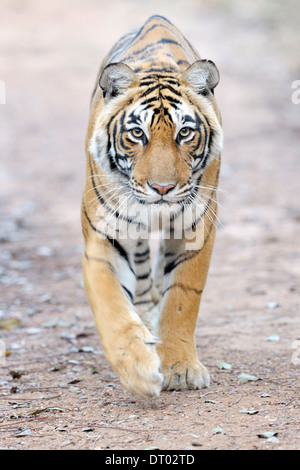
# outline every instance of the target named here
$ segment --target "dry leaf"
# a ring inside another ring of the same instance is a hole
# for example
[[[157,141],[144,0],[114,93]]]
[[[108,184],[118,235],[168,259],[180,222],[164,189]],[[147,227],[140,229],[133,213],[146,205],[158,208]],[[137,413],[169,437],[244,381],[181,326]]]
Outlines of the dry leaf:
[[[261,379],[255,376],[253,376],[249,374],[245,373],[242,373],[238,375],[238,379],[242,382],[255,381],[261,380]]]
[[[9,372],[13,379],[18,379],[22,377],[23,373],[24,372],[18,371],[13,371],[13,370]]]
[[[0,320],[0,329],[12,330],[13,329],[17,328],[20,324],[21,323],[19,319],[14,317],[9,317],[11,318],[8,318]]]

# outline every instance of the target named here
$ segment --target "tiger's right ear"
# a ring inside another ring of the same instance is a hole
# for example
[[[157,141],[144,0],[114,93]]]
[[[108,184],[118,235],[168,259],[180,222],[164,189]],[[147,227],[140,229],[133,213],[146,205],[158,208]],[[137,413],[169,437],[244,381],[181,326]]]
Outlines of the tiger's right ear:
[[[210,90],[212,92],[219,82],[219,72],[215,64],[210,60],[203,59],[195,62],[183,73],[182,78],[188,82],[188,83],[197,94],[206,94],[206,90]]]
[[[100,87],[103,91],[103,97],[109,99],[117,96],[124,93],[134,82],[138,80],[136,75],[130,67],[123,63],[112,63],[105,67],[101,75],[99,82]]]

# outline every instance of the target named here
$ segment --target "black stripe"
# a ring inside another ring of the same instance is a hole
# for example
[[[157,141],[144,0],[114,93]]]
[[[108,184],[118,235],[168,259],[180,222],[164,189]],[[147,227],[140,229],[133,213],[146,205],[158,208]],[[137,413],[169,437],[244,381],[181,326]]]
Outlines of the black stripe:
[[[153,85],[157,82],[155,80],[151,80],[147,77],[145,77],[140,79],[141,85],[142,86],[148,86]],[[139,69],[134,69],[135,73],[139,73],[137,72],[141,70]]]
[[[189,255],[181,254],[178,258],[165,267],[164,274],[168,274],[174,270],[177,266],[188,260],[193,258],[194,257],[199,254],[206,244],[210,236],[210,234],[214,225],[214,221],[213,220],[210,227],[207,235],[201,248],[201,249],[193,251],[194,252]],[[183,258],[179,259],[177,259],[181,256]]]
[[[213,197],[216,191],[217,190],[213,189],[210,194],[208,202],[205,205],[204,211],[202,212],[201,216],[196,219],[192,224],[192,226],[187,230],[195,229],[197,225],[206,213],[210,207],[211,203],[212,201],[213,203]],[[219,174],[219,170],[218,169],[217,176],[215,183],[216,183]],[[217,202],[215,202],[215,209],[217,206]],[[213,221],[215,221],[216,217],[215,218],[214,216]],[[195,191],[198,192],[198,191],[199,190]]]
[[[196,122],[191,116],[187,115],[184,116],[184,121],[183,121],[184,123],[189,122],[193,123],[195,124]]]
[[[145,300],[143,301],[139,301],[134,303],[134,305],[151,304],[149,303],[153,304],[154,303],[153,300]]]
[[[141,124],[141,120],[139,116],[135,115],[134,111],[132,111],[129,115],[128,117],[127,124]]]
[[[176,94],[176,95],[181,97],[182,96],[180,92],[176,90],[170,85],[165,84],[161,84],[160,86],[161,90],[166,89],[170,90],[172,93]]]
[[[108,241],[109,241],[114,248],[118,251],[119,255],[125,259],[126,260],[131,271],[131,272],[135,274],[135,273],[129,261],[128,255],[126,251],[120,243],[115,239],[113,239],[107,236]]]
[[[84,214],[89,223],[90,227],[97,233],[98,233],[107,239],[110,243],[118,252],[120,256],[124,258],[127,262],[130,270],[135,274],[135,273],[131,266],[129,261],[127,252],[125,250],[120,244],[117,240],[110,237],[106,234],[100,231],[94,226],[89,217],[86,211],[86,209],[84,205],[83,208]]]
[[[150,257],[149,255],[145,257],[145,258],[137,260],[134,260],[134,263],[137,264],[142,264],[148,261],[149,261]]]
[[[170,127],[172,127],[171,122],[172,124],[173,123],[173,119],[170,113],[168,108],[164,107],[163,108],[162,107],[164,116],[168,116],[169,119],[171,123],[166,122],[167,121],[165,121],[167,125]]]
[[[186,53],[185,49],[181,43],[175,40],[166,38],[163,38],[153,43],[150,43],[138,50],[132,52],[132,54],[127,56],[121,60],[121,62],[125,62],[129,61],[130,62],[136,60],[137,60],[137,55],[139,59],[143,58],[143,55],[141,58],[140,54],[142,54],[148,50],[150,48],[152,48],[151,52],[153,52],[159,48],[158,46],[166,44],[172,44],[179,47]]]
[[[202,289],[198,289],[183,285],[182,283],[175,283],[171,285],[163,292],[163,297],[170,289],[178,287],[179,288],[184,291],[187,291],[196,293],[197,295],[201,295],[203,291]]]
[[[87,255],[87,253],[84,254],[84,255],[87,260],[90,261],[95,261],[97,262],[106,264],[110,269],[114,274],[115,272],[115,270],[113,266],[109,261],[104,258],[91,256]]]
[[[163,27],[166,29],[171,31],[172,30],[161,23],[156,23],[151,26],[147,29],[145,30],[146,25],[151,21],[155,19],[159,20],[163,20],[173,27],[175,26],[166,18],[162,16],[158,15],[152,15],[140,29],[137,33],[134,39],[134,41],[138,39],[140,42],[145,37],[147,36],[149,32],[158,27]]]
[[[180,264],[192,258],[198,254],[202,251],[208,240],[210,236],[212,230],[214,226],[215,218],[211,221],[211,224],[207,233],[207,235],[201,248],[198,250],[193,251],[190,255],[186,255],[186,252],[178,255],[176,259],[172,261],[165,266],[164,273],[165,275],[170,273],[172,271]],[[197,223],[201,220],[199,219]],[[202,214],[201,219],[203,216]],[[214,205],[217,206],[217,204]]]
[[[160,108],[155,108],[153,109],[152,110],[153,114],[151,120],[150,127],[152,127],[156,116],[160,113]],[[160,118],[160,117],[159,115],[156,125],[159,122]]]
[[[178,86],[179,88],[180,84],[175,78],[169,78],[164,76],[163,78],[164,80],[165,81],[172,85]]]
[[[148,247],[144,252],[139,253],[135,253],[134,256],[137,257],[142,257],[148,255],[149,255],[150,251]]]
[[[164,75],[167,73],[170,74],[174,74],[174,73],[178,74],[179,71],[174,67],[170,67],[168,63],[168,67],[162,65],[158,68],[159,67],[151,67],[150,69],[144,70],[143,69],[143,73],[145,73],[149,74],[148,76],[149,80],[150,78],[159,79],[163,79],[167,76]],[[168,76],[170,78],[175,78],[171,75]]]
[[[119,212],[119,211],[114,208],[111,208],[106,202],[100,194],[95,184],[94,175],[92,167],[90,162],[90,169],[93,188],[96,194],[99,201],[109,212],[114,214],[115,218],[120,218],[120,219],[125,221],[130,224],[131,223],[135,224],[145,229],[146,227],[145,225],[140,222],[138,222],[133,219],[122,216]],[[122,156],[119,157],[122,158]]]
[[[131,292],[123,285],[121,285],[121,286],[125,292],[128,296],[131,302],[133,302],[133,296]]]
[[[191,65],[188,61],[184,60],[178,60],[177,63],[178,67],[180,65],[184,65],[182,64],[189,66]]]
[[[201,164],[201,168],[204,168],[208,159],[208,158],[210,154],[211,145],[214,134],[211,128],[210,130],[210,134],[208,144],[208,149],[207,154],[202,163]]]
[[[160,84],[157,84],[157,83],[152,87],[148,88],[142,95],[142,97],[144,97],[150,94],[157,89],[160,88]]]
[[[170,257],[175,256],[175,253],[171,252],[167,252],[163,255],[166,257]]]
[[[108,142],[107,149],[107,153],[108,155],[111,148],[110,133],[110,128],[112,123],[117,116],[120,112],[120,110],[118,110],[117,113],[112,116],[107,124],[106,128],[107,130]]]
[[[148,273],[141,275],[136,275],[136,279],[139,280],[144,280],[148,278],[151,274],[151,269]]]
[[[135,253],[134,256],[134,263],[136,264],[140,264],[144,263],[150,259],[150,251],[148,247],[144,252],[139,253]]]
[[[150,103],[156,101],[158,101],[158,97],[156,96],[149,98],[145,100],[140,103],[142,106]]]
[[[115,212],[114,211],[110,206],[108,206],[103,198],[100,194],[95,184],[94,175],[94,174],[90,161],[90,166],[91,178],[94,190],[99,202],[111,213]],[[119,214],[117,210],[115,213],[117,218],[119,217]]]
[[[151,283],[144,291],[137,293],[136,292],[136,297],[140,297],[146,294],[151,291],[153,284],[153,282],[151,282]]]
[[[166,99],[171,103],[177,105],[175,104],[180,104],[181,102],[181,101],[168,95],[165,95],[164,98]],[[175,109],[178,109],[177,106],[174,106]]]

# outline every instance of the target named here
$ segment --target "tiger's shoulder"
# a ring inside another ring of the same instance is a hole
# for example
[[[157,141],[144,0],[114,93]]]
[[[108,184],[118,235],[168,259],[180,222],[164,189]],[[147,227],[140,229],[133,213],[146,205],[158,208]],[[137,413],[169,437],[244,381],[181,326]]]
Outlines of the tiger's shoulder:
[[[170,22],[166,17],[155,15],[149,18],[139,30],[135,30],[124,37],[116,44],[109,55],[109,62],[123,62],[132,67],[136,73],[142,69],[146,70],[144,65],[163,62],[178,69],[178,71],[183,71],[187,66],[192,64],[195,60],[199,59],[199,55],[178,28]]]
[[[98,84],[102,72],[107,65],[118,62],[124,63],[132,68],[135,73],[143,72],[146,73],[152,73],[158,71],[182,72],[193,63],[200,58],[198,53],[177,27],[170,22],[167,18],[159,15],[153,15],[145,22],[141,28],[133,30],[121,37],[112,48],[103,61],[100,68],[92,95],[92,100],[98,90]]]

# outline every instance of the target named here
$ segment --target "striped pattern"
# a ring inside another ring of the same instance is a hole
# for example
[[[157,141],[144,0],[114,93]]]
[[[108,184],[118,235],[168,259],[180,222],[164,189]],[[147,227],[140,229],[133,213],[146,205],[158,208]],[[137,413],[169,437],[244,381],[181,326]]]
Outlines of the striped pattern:
[[[128,316],[129,325],[138,318],[146,329],[144,335],[152,334],[154,339],[147,339],[147,344],[156,343],[155,337],[159,335],[162,342],[161,357],[163,367],[175,353],[168,352],[170,325],[174,324],[174,340],[177,345],[177,334],[183,327],[176,326],[177,315],[185,315],[186,329],[192,335],[201,296],[204,288],[217,222],[217,191],[222,143],[221,120],[214,94],[214,88],[218,81],[218,71],[212,62],[201,60],[196,51],[172,23],[160,16],[153,16],[141,28],[122,37],[109,53],[100,69],[92,96],[90,118],[86,139],[86,182],[82,203],[82,226],[85,243],[84,268],[86,289],[102,340],[111,335],[104,325],[108,324],[112,330],[117,329],[118,317],[116,302],[123,303],[121,318]],[[155,225],[164,233],[154,271],[152,271],[148,235]],[[116,345],[112,344],[105,349],[108,359],[129,389],[128,380],[124,378],[115,357]],[[175,388],[184,388],[182,380],[191,388],[198,388],[200,383],[208,384],[203,378],[189,379],[186,371],[186,379],[181,378]],[[111,275],[117,282],[117,288],[110,293],[100,289]],[[202,233],[201,243],[192,250],[188,249],[188,240]],[[164,389],[174,387],[171,369],[165,374]],[[112,313],[102,320],[103,309]],[[159,189],[167,186],[170,190],[160,193]],[[184,340],[193,345],[193,338]],[[188,333],[179,333],[184,339]]]

